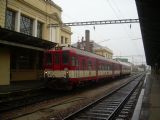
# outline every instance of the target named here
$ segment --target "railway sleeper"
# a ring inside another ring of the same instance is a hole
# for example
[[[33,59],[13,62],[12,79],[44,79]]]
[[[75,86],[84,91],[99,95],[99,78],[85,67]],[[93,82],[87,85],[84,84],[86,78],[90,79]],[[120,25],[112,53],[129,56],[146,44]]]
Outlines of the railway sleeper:
[[[104,117],[100,117],[88,116],[81,116],[78,118],[88,120],[106,120],[106,118]]]
[[[90,110],[88,111],[94,113],[98,113],[111,114],[112,113],[113,109],[108,111],[104,110]]]
[[[87,113],[83,113],[82,116],[84,115],[96,117],[107,117],[111,114],[102,113],[98,113],[86,112]]]

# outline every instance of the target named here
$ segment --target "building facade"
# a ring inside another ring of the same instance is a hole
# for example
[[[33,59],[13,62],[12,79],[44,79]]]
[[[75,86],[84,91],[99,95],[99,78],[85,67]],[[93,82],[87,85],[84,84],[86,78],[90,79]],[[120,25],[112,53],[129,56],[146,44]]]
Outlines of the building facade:
[[[36,37],[43,38],[41,39],[49,40],[56,43],[61,44],[61,36],[63,36],[66,40],[67,38],[67,43],[70,44],[71,42],[71,31],[70,27],[60,28],[62,27],[51,27],[48,25],[53,24],[58,24],[62,23],[61,16],[62,9],[53,2],[50,0],[6,0],[2,0],[1,9],[3,15],[1,15],[1,26],[6,28],[12,30]],[[6,17],[6,21],[5,19]]]
[[[63,28],[62,26],[61,31],[59,45],[62,46],[70,46],[71,44],[71,33],[70,30],[71,32],[70,28],[66,29],[68,28]],[[68,33],[69,33],[69,34],[68,35]]]
[[[0,59],[0,76],[1,82],[0,80],[0,85],[9,85],[12,81],[35,80],[40,79],[43,73],[43,51],[52,48],[56,45],[61,46],[61,45],[66,46],[71,44],[71,31],[70,27],[50,27],[50,24],[62,24],[61,16],[62,10],[60,7],[50,0],[0,0]],[[62,44],[62,38],[64,38],[64,42]]]
[[[4,27],[5,23],[5,16],[6,4],[6,0],[1,0],[0,3],[0,26],[3,27]]]
[[[99,45],[97,46],[95,45],[94,49],[94,53],[102,56],[106,58],[111,59],[113,58],[113,54],[112,50],[107,47],[104,47]]]

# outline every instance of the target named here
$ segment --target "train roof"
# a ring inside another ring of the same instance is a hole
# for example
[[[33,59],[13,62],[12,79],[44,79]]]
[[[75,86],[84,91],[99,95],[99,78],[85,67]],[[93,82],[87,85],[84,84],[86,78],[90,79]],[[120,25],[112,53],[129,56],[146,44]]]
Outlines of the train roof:
[[[63,50],[70,50],[76,52],[78,54],[87,56],[92,57],[103,60],[106,60],[110,62],[120,64],[120,63],[114,60],[105,58],[105,57],[99,55],[86,51],[75,48],[71,47],[63,47],[62,51]]]
[[[130,67],[128,66],[131,66],[131,64],[126,62],[118,61],[120,64]]]

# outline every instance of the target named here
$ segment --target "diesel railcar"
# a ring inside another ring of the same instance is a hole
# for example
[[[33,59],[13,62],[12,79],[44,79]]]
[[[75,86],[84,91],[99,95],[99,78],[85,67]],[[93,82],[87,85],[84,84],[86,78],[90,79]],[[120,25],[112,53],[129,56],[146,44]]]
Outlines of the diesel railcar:
[[[70,47],[64,47],[60,49],[50,50],[44,53],[44,77],[47,81],[47,86],[50,88],[58,88],[71,89],[72,87],[87,83],[88,82],[95,82],[109,78],[114,78],[127,75],[131,73],[131,69],[129,64],[124,63],[109,59],[107,59],[101,56],[85,51]]]

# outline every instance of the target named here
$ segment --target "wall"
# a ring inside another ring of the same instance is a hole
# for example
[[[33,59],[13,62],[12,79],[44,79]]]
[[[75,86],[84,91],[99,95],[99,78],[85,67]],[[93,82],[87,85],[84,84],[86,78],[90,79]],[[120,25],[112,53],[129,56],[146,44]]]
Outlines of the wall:
[[[0,46],[0,85],[9,85],[10,83],[10,55],[9,50],[6,49],[8,48],[1,48]]]
[[[10,60],[11,58],[10,64],[11,76],[10,80],[12,81],[16,81],[33,80],[38,80],[43,77],[43,52],[31,50],[27,49],[19,48],[14,47],[16,48],[10,48]]]
[[[103,56],[107,58],[112,59],[113,54],[104,49],[96,49],[94,52],[99,55]]]
[[[5,14],[6,4],[6,0],[0,0],[0,26],[3,27],[4,27],[5,23]]]
[[[11,81],[21,81],[28,80],[26,81],[33,80],[40,80],[42,76],[43,72],[43,70],[11,70],[12,78],[11,76]]]
[[[66,46],[71,45],[71,33],[72,35],[70,27],[64,27],[66,28],[61,28],[61,31],[60,36],[64,36],[62,37],[67,38],[67,44],[63,43],[65,44],[61,44],[61,39],[60,42],[59,42],[61,46]],[[65,41],[65,40],[64,39],[64,41]]]

